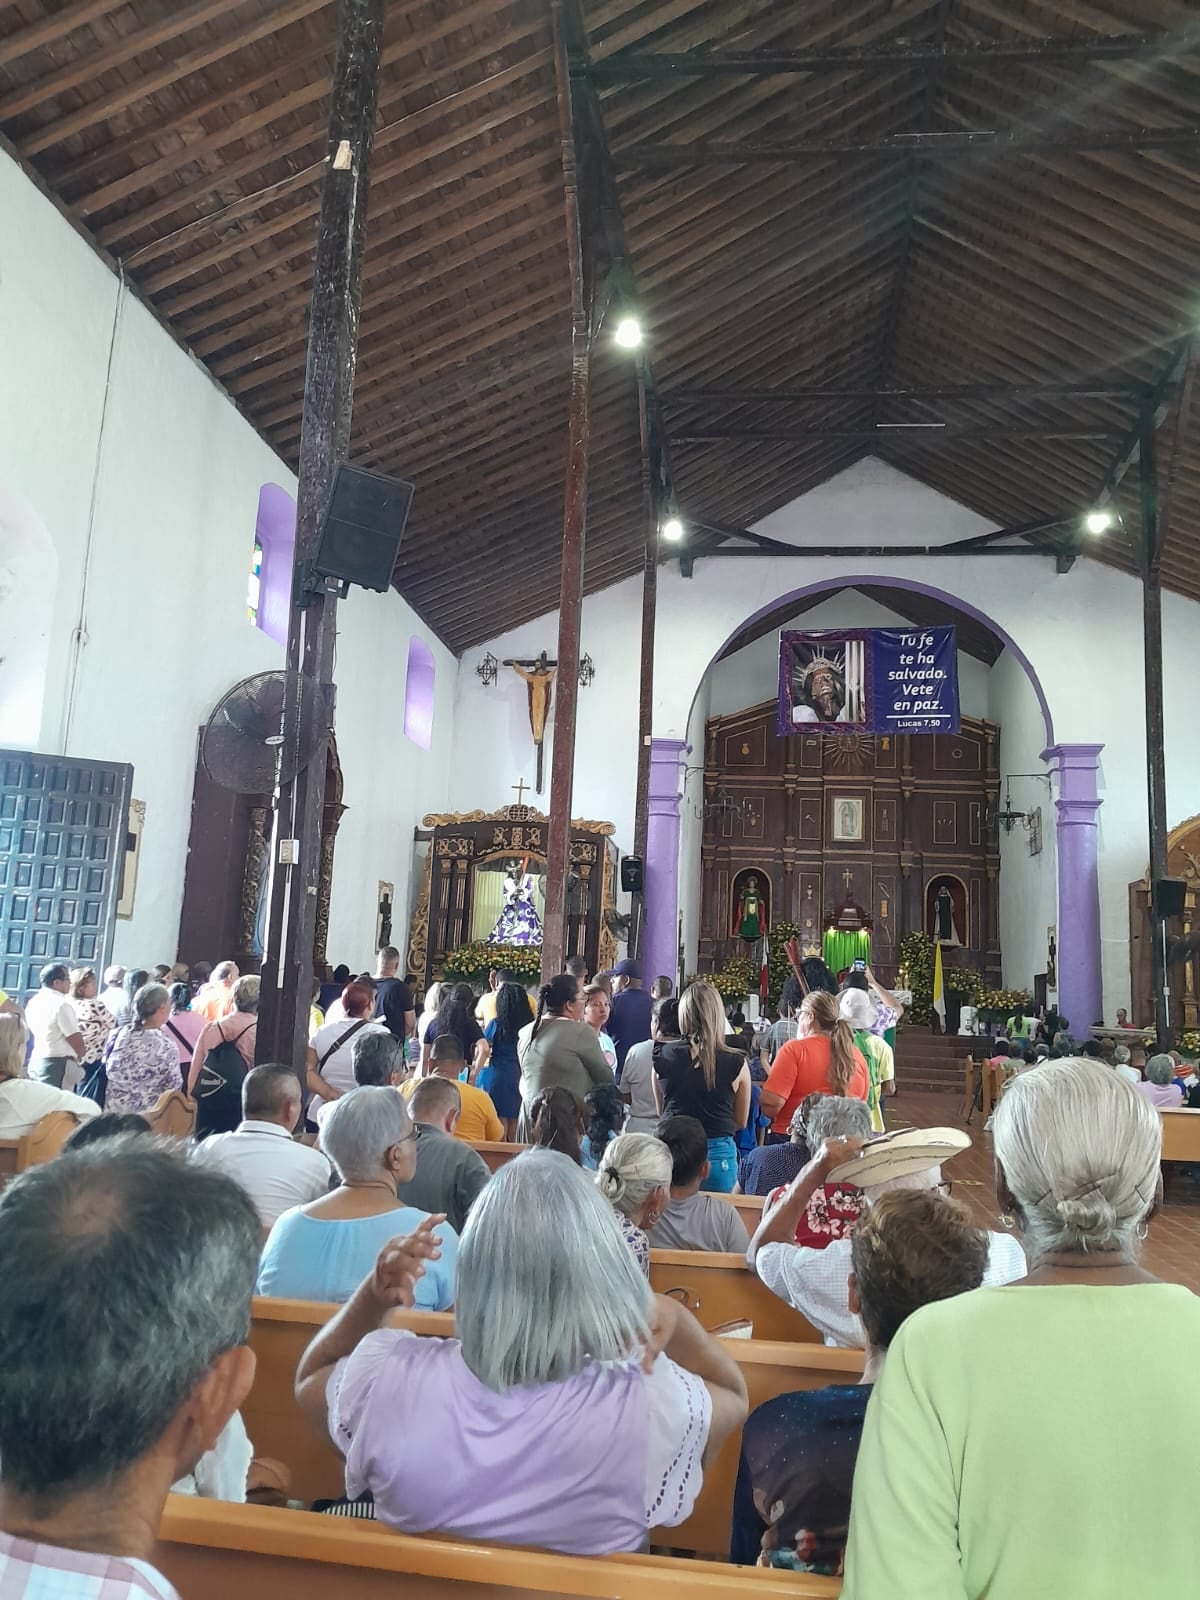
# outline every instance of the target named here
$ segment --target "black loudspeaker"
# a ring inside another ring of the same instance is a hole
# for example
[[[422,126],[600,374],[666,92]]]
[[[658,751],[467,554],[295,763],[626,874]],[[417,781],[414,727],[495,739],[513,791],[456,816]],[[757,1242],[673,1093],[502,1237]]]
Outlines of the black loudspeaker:
[[[321,526],[314,570],[317,575],[382,592],[389,589],[398,552],[412,502],[415,486],[402,480],[342,464],[338,466]]]
[[[621,862],[621,884],[623,891],[637,895],[643,891],[643,864],[641,858],[634,856],[625,856]]]
[[[1185,879],[1167,878],[1155,881],[1153,888],[1153,905],[1155,914],[1164,919],[1180,916],[1184,913],[1187,887]]]

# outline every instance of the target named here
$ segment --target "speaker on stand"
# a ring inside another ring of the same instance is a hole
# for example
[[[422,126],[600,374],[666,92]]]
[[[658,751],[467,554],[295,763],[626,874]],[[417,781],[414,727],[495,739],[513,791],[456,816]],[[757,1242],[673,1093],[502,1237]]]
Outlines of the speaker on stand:
[[[1171,1028],[1171,972],[1167,925],[1171,919],[1181,917],[1185,910],[1187,885],[1185,880],[1177,878],[1164,878],[1153,881],[1151,889],[1151,904],[1153,921],[1157,924],[1156,932],[1161,942],[1161,955],[1163,979],[1163,993],[1167,1026]]]
[[[628,949],[631,957],[640,959],[644,901],[643,859],[636,856],[626,856],[621,859],[620,876],[622,890],[632,896],[632,916]]]

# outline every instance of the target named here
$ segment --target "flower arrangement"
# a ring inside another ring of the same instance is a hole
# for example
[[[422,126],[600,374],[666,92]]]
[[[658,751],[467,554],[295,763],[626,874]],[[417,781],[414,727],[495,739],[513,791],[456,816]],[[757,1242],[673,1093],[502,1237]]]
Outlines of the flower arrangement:
[[[442,981],[467,983],[477,987],[486,984],[489,969],[502,967],[512,971],[527,985],[540,981],[541,970],[541,946],[516,946],[492,944],[482,941],[477,941],[461,946],[447,955],[437,976]]]
[[[1032,996],[1028,991],[1013,989],[998,989],[984,992],[979,1003],[982,1009],[999,1014],[1009,1014],[1032,1004]]]
[[[912,1004],[906,1011],[904,1020],[909,1023],[928,1024],[933,1016],[933,986],[936,956],[935,941],[925,932],[915,931],[904,936],[900,945],[901,970],[913,995]],[[953,996],[959,1004],[983,1008],[989,1003],[981,975],[973,969],[954,966],[943,966],[943,979],[946,996]]]
[[[1180,1033],[1177,1042],[1177,1047],[1181,1053],[1190,1058],[1200,1057],[1200,1031],[1192,1030],[1187,1030]]]

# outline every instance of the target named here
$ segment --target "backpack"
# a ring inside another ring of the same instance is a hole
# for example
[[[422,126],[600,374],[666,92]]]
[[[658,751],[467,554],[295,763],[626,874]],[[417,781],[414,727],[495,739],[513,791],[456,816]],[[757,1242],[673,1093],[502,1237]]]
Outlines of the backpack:
[[[198,1140],[214,1133],[232,1131],[240,1124],[242,1113],[241,1096],[242,1084],[248,1069],[236,1042],[254,1025],[253,1020],[232,1041],[222,1034],[217,1044],[208,1051],[193,1092],[197,1107],[195,1136]]]

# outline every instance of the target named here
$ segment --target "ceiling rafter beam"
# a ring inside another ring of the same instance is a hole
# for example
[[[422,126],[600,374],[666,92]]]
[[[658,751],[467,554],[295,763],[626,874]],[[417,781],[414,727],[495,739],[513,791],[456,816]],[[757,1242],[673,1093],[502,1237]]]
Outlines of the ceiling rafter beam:
[[[690,143],[632,143],[615,152],[615,161],[622,166],[779,163],[882,158],[947,160],[985,155],[1018,157],[1048,153],[1135,152],[1145,149],[1173,149],[1200,145],[1200,127],[1191,125],[1121,130],[1097,130],[1054,136],[1028,135],[1008,130],[985,130],[900,134],[868,142],[769,143],[753,141],[694,141]]]
[[[666,392],[662,397],[665,405],[752,404],[802,405],[815,401],[864,401],[929,403],[955,401],[1020,401],[1046,398],[1127,400],[1144,397],[1152,386],[1129,379],[1117,379],[1099,375],[1093,381],[1064,382],[918,387],[860,387],[818,386],[783,389],[755,389],[684,387]]]
[[[991,42],[947,44],[929,41],[801,50],[642,52],[619,53],[599,62],[573,62],[573,71],[598,83],[622,83],[638,81],[751,74],[761,76],[855,71],[882,72],[923,68],[991,67],[1053,60],[1057,62],[1134,59],[1158,56],[1171,60],[1178,52],[1178,43],[1166,34],[1114,34],[1088,37],[1046,37],[1019,44]]]
[[[772,428],[721,424],[699,428],[695,427],[679,428],[671,434],[675,444],[694,444],[725,440],[801,441],[808,439],[843,439],[856,441],[935,445],[948,440],[1006,438],[1052,441],[1088,442],[1106,441],[1119,437],[1119,430],[1099,428],[1043,428],[1035,426],[1014,427],[988,423],[962,425],[938,423],[884,424],[868,427],[840,429],[821,427]]]

